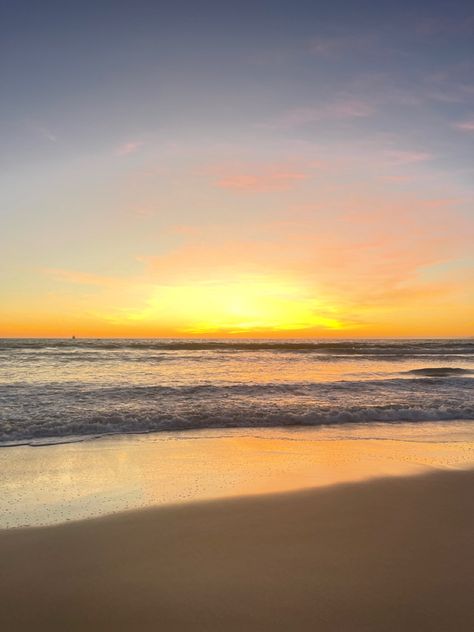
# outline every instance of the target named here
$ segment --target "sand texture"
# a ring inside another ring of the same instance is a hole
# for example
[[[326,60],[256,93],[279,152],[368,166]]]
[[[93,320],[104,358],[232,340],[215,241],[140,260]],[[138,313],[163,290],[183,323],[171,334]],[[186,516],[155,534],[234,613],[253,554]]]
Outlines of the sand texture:
[[[474,629],[473,586],[474,472],[456,471],[341,485],[307,491],[191,504],[138,511],[51,527],[0,531],[0,629],[6,631],[121,631],[266,631],[401,632],[469,631]]]

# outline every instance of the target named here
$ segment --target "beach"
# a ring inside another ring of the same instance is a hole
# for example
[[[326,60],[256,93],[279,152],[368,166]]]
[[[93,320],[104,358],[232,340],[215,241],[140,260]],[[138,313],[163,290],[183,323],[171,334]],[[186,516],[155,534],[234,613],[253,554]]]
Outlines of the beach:
[[[473,2],[395,2],[181,2],[86,0],[79,2],[3,2],[1,10],[0,285],[0,632],[474,632],[474,177]]]
[[[472,600],[473,561],[472,556],[474,462],[471,424],[462,421],[445,424],[388,424],[311,429],[276,429],[209,431],[109,438],[41,447],[24,446],[0,450],[4,492],[0,504],[4,522],[0,535],[0,628],[7,631],[107,630],[219,631],[226,630],[417,631],[471,630],[474,623]]]
[[[472,393],[474,347],[469,340],[349,341],[35,340],[0,340],[2,400],[0,431],[0,629],[7,632],[54,631],[271,632],[275,631],[368,632],[470,631],[474,625],[472,602],[472,560],[474,452]]]
[[[3,630],[161,630],[165,631],[278,630],[422,631],[471,630],[474,623],[472,600],[472,533],[474,525],[472,494],[474,479],[473,471],[450,471],[337,485],[299,492],[203,502],[129,512],[56,526],[8,530],[0,533],[0,590],[2,597],[0,623]]]
[[[395,476],[408,476],[433,472],[474,467],[474,446],[472,421],[455,420],[444,423],[395,423],[346,424],[318,427],[221,429],[102,437],[94,440],[44,444],[34,447],[27,445],[0,449],[0,470],[2,474],[2,492],[0,496],[0,529],[53,525],[133,510],[187,503],[287,492]]]

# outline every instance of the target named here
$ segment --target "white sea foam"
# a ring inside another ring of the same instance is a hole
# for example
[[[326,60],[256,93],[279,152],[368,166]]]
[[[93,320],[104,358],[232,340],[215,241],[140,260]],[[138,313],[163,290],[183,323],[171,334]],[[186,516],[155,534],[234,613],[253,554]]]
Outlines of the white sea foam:
[[[230,427],[315,426],[327,424],[474,419],[474,344],[473,340],[373,341],[248,341],[100,340],[0,340],[0,440],[2,444],[60,442],[107,434]]]

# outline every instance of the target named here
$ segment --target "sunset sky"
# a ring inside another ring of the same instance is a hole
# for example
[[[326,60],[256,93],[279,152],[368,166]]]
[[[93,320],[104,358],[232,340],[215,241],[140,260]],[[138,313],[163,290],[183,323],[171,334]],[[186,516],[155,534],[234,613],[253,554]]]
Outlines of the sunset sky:
[[[142,1],[51,2],[4,2],[0,14],[0,255],[0,336],[351,337],[474,335],[474,10],[471,2],[302,1],[182,2]]]

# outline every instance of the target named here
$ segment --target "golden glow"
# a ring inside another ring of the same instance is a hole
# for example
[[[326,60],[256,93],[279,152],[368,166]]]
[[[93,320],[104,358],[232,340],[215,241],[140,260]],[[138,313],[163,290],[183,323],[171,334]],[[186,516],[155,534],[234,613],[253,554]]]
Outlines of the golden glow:
[[[300,338],[323,337],[337,338],[368,337],[436,337],[472,335],[473,308],[452,294],[447,298],[443,292],[412,292],[403,297],[398,294],[378,303],[351,299],[339,291],[329,294],[328,288],[312,286],[296,279],[258,276],[241,276],[227,282],[223,279],[203,282],[164,285],[152,283],[147,279],[113,280],[98,277],[91,286],[90,280],[68,275],[63,292],[49,293],[48,301],[25,296],[15,307],[11,306],[0,313],[0,330],[3,336],[48,337],[68,337],[74,334],[81,337],[185,337]],[[437,314],[437,319],[427,318],[427,310]]]
[[[144,308],[123,310],[107,319],[117,325],[129,322],[142,323],[167,323],[176,328],[178,332],[184,335],[230,334],[249,333],[261,331],[273,332],[306,330],[316,328],[339,330],[344,327],[343,322],[337,317],[333,308],[320,299],[312,298],[304,288],[273,280],[241,280],[226,284],[220,283],[174,286],[160,286],[155,288],[148,299]]]
[[[0,336],[171,337],[309,338],[314,337],[443,337],[472,335],[473,310],[471,261],[465,252],[472,245],[464,219],[441,200],[393,199],[388,204],[384,199],[338,200],[339,212],[323,217],[315,212],[295,211],[267,224],[245,227],[254,236],[250,239],[233,229],[231,237],[226,226],[200,228],[192,225],[180,227],[178,236],[169,236],[170,244],[158,255],[125,257],[121,271],[110,269],[97,273],[98,264],[88,262],[88,268],[38,267],[34,273],[35,284],[25,285],[29,276],[1,287]],[[439,218],[432,218],[433,208],[439,209]]]

